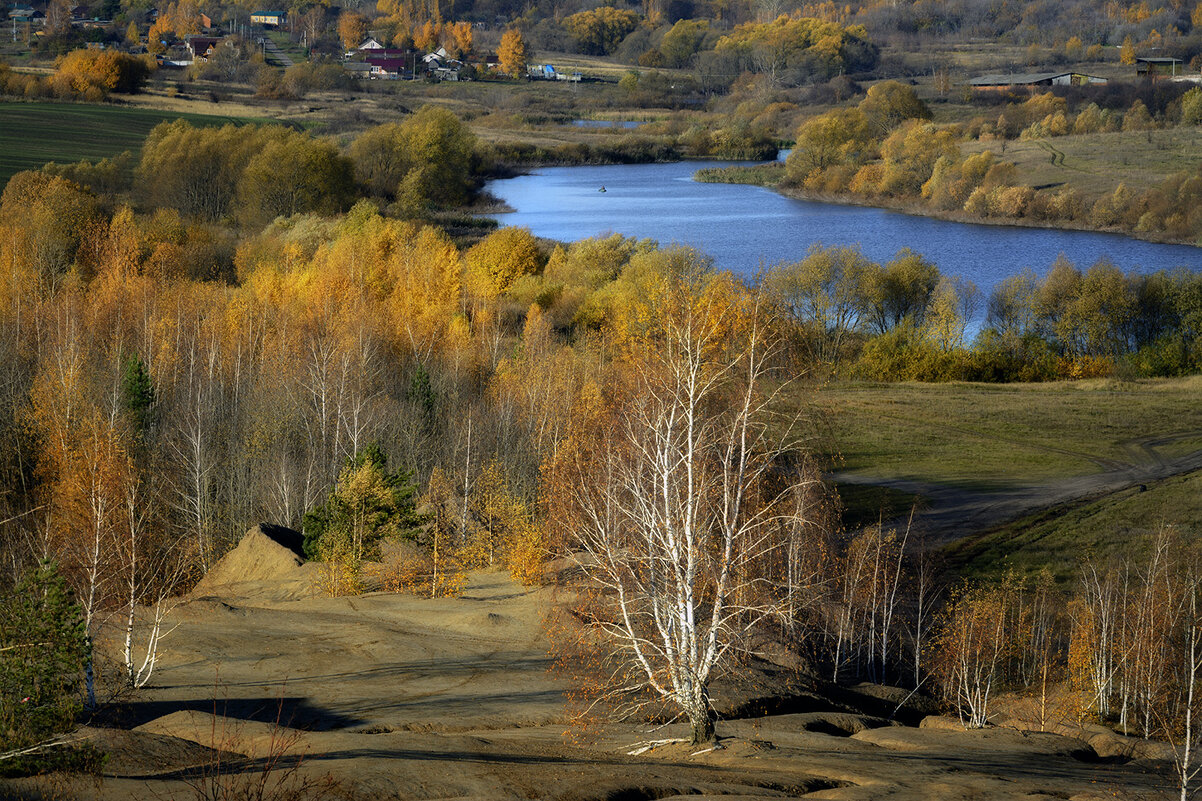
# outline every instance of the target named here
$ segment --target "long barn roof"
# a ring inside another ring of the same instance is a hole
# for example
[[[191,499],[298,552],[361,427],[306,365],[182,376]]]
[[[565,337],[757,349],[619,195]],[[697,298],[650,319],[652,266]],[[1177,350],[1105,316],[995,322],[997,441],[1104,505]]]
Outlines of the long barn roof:
[[[969,81],[970,85],[983,85],[987,86],[1002,85],[1019,85],[1036,84],[1066,75],[1072,75],[1072,71],[1062,71],[1058,72],[1003,74],[994,74],[982,76]]]

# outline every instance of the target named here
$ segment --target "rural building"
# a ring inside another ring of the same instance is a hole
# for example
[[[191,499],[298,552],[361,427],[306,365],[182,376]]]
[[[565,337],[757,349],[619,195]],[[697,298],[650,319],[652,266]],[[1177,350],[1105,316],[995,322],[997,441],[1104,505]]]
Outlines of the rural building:
[[[255,11],[250,16],[250,23],[268,26],[280,26],[286,23],[286,15],[284,12],[272,11]]]
[[[397,79],[406,73],[406,69],[409,63],[409,59],[399,58],[371,57],[366,62],[369,66],[369,77],[376,79]]]
[[[440,47],[438,49],[423,56],[422,60],[428,74],[439,81],[461,81],[461,71],[464,66],[462,62],[456,59],[452,59],[444,48]]]
[[[970,80],[967,84],[975,91],[1006,91],[1014,89],[1022,89],[1035,90],[1042,87],[1063,86],[1077,86],[1107,83],[1107,79],[1076,72],[1047,72],[1043,73],[995,74],[986,75]]]
[[[210,37],[195,35],[185,36],[185,46],[189,53],[193,61],[207,61],[215,47],[223,40],[217,37]]]
[[[566,73],[557,71],[551,64],[537,65],[528,66],[528,78],[539,80],[549,80],[575,82],[579,82],[583,79],[581,72]]]
[[[416,51],[401,49],[391,49],[384,48],[368,52],[363,62],[367,65],[366,73],[362,67],[353,67],[353,62],[346,65],[353,74],[363,77],[382,79],[393,79],[412,74],[417,58]]]
[[[1181,59],[1166,57],[1149,57],[1147,58],[1136,58],[1136,64],[1137,74],[1154,79],[1163,76],[1176,76],[1183,71],[1184,65]]]
[[[357,52],[385,50],[385,46],[374,37],[370,37],[356,48]]]
[[[449,60],[449,55],[444,48],[440,47],[438,49],[425,55],[422,59],[429,69],[433,69],[445,63]]]
[[[381,48],[377,50],[367,52],[364,56],[368,59],[385,58],[396,59],[403,58],[415,60],[419,52],[411,49],[395,48]]]
[[[457,61],[452,61],[447,64],[437,66],[430,70],[430,74],[438,81],[449,81],[456,82],[461,80],[461,72],[463,64]]]
[[[358,78],[365,79],[371,76],[372,70],[372,64],[365,62],[348,62],[343,65],[345,70],[353,77]]]
[[[45,15],[40,11],[36,10],[30,6],[18,6],[9,11],[9,17],[13,22],[28,23],[34,26],[42,26],[45,22]]]

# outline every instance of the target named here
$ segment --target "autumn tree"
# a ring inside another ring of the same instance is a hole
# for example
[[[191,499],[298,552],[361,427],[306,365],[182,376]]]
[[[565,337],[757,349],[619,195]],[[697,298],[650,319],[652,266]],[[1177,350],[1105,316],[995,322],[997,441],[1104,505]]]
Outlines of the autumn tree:
[[[1136,49],[1132,37],[1129,35],[1124,38],[1120,48],[1120,63],[1124,65],[1134,65],[1136,62]]]
[[[523,502],[511,492],[504,471],[495,456],[485,466],[474,482],[466,501],[470,517],[470,529],[468,533],[468,558],[479,565],[492,567],[508,556],[511,543],[523,534],[529,520],[529,514]]]
[[[368,20],[361,14],[355,11],[344,9],[339,17],[338,28],[340,41],[348,50],[359,46],[364,40],[368,31]]]
[[[376,194],[395,198],[409,212],[457,205],[467,201],[474,188],[474,136],[450,110],[436,106],[425,106],[401,124],[391,123],[367,130],[352,143],[350,153],[358,180]]]
[[[856,25],[845,27],[833,22],[805,16],[799,10],[790,15],[782,14],[764,23],[749,22],[737,26],[716,42],[716,54],[735,58],[739,68],[763,75],[771,85],[798,85],[816,79],[829,79],[841,73],[870,69],[875,66],[879,53],[863,26]]]
[[[461,555],[462,545],[458,522],[457,505],[454,489],[445,472],[437,466],[432,472],[422,501],[429,523],[425,530],[420,536],[428,555],[428,570],[420,585],[420,591],[432,598],[447,595],[457,595],[465,582]]]
[[[43,29],[48,36],[63,36],[71,31],[71,5],[69,0],[53,0],[47,5]]]
[[[636,689],[664,703],[689,721],[693,742],[706,742],[714,737],[714,718],[709,692],[710,680],[747,643],[750,630],[779,611],[782,599],[775,592],[784,582],[765,561],[796,521],[795,489],[807,481],[798,461],[780,461],[781,449],[765,422],[769,399],[765,392],[775,345],[767,333],[763,306],[729,279],[694,272],[666,276],[642,313],[626,360],[557,453],[546,490],[553,523],[599,598],[593,628],[615,652],[615,680],[628,703]]]
[[[112,92],[134,93],[140,89],[151,73],[151,67],[146,60],[114,50],[83,49],[72,51],[58,60],[56,72],[51,81],[61,94],[75,95],[90,100],[98,100],[108,96]]]
[[[796,323],[809,357],[823,363],[832,363],[839,358],[849,335],[856,331],[869,310],[869,291],[874,271],[881,269],[869,260],[855,247],[839,247],[825,248],[813,246],[805,259],[799,262],[778,266],[767,273],[764,281],[769,297],[776,303],[778,308]]]
[[[343,210],[351,199],[352,176],[351,165],[331,142],[312,139],[305,134],[291,132],[269,142],[248,160],[237,189],[241,218],[250,225],[262,225],[276,217],[312,211],[329,214]]]
[[[523,77],[526,71],[526,67],[529,57],[527,46],[520,30],[516,28],[509,28],[503,33],[497,52],[501,71],[515,78]]]
[[[998,585],[965,585],[954,593],[946,609],[934,646],[936,652],[934,668],[937,680],[945,696],[956,708],[964,725],[969,728],[982,728],[990,722],[990,701],[1005,687],[1011,661],[1015,656],[1019,642],[1018,633],[1024,622],[1013,620],[1015,596],[1021,590],[1012,578]]]
[[[564,19],[564,28],[574,37],[581,52],[596,55],[605,55],[611,53],[626,36],[637,27],[639,18],[635,12],[610,6],[601,6],[596,9],[578,12]]]
[[[922,323],[932,296],[940,280],[939,270],[934,264],[908,248],[900,251],[882,268],[872,272],[865,290],[867,302],[866,319],[873,329],[882,334],[891,330],[907,320],[917,325]]]
[[[443,25],[440,38],[441,43],[450,56],[454,58],[465,58],[472,50],[474,38],[472,23],[467,21],[459,21]]]
[[[897,81],[885,81],[871,86],[865,97],[860,103],[858,107],[872,125],[882,134],[886,134],[907,119],[930,120],[932,115],[928,107],[917,95],[912,87]]]
[[[537,241],[527,228],[506,227],[493,232],[471,248],[464,255],[465,277],[471,290],[482,299],[491,300],[510,289],[519,278],[536,273],[543,266],[544,260]]]
[[[386,538],[411,538],[420,520],[415,507],[416,488],[411,484],[412,475],[404,471],[387,472],[387,457],[376,447],[369,447],[347,462],[326,502],[304,514],[304,547],[306,554],[312,558],[328,559],[345,557],[355,564],[365,559],[378,559],[380,541]]]
[[[268,138],[280,135],[282,129],[252,126],[240,128],[230,125],[214,128],[196,128],[183,119],[157,125],[143,143],[140,161],[135,173],[137,187],[148,202],[157,207],[172,207],[187,215],[194,215],[208,221],[215,221],[232,214],[240,177],[251,157],[265,145]]]
[[[1181,120],[1183,124],[1196,125],[1202,125],[1202,88],[1194,87],[1185,93],[1181,99]]]
[[[809,119],[798,128],[796,135],[796,144],[786,163],[789,180],[801,183],[813,170],[821,170],[834,165],[858,165],[870,158],[878,146],[867,118],[860,109],[841,109]]]
[[[3,256],[11,260],[10,267],[21,265],[32,273],[35,280],[47,289],[56,287],[74,263],[86,231],[99,220],[98,199],[83,187],[68,179],[39,172],[17,172],[8,182],[0,198],[0,225],[5,230]]]

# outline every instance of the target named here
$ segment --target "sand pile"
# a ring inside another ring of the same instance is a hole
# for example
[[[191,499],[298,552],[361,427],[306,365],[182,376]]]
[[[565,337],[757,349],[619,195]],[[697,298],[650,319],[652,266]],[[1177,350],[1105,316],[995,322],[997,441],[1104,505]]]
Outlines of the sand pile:
[[[301,549],[302,535],[294,530],[265,523],[248,530],[237,546],[214,565],[197,585],[191,595],[194,599],[208,596],[235,597],[269,596],[282,599],[306,597],[314,594],[315,566],[304,563]]]

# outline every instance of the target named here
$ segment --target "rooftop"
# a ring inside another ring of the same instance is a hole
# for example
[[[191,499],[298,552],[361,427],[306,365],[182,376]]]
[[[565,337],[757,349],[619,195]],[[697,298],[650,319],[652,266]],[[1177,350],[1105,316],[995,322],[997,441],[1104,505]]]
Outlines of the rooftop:
[[[991,74],[972,79],[968,83],[972,85],[1021,85],[1038,83],[1066,75],[1074,74],[1070,71],[1060,71],[1058,72],[1004,74]]]

